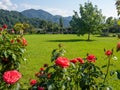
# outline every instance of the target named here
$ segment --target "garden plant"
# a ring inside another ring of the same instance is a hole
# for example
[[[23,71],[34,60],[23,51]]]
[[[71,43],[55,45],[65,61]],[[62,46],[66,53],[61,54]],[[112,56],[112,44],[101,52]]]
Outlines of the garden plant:
[[[99,62],[99,58],[98,58],[93,54],[91,54],[87,53],[86,57],[77,57],[73,59],[69,59],[63,56],[65,52],[65,51],[62,46],[62,44],[57,45],[60,47],[58,49],[54,49],[52,52],[52,56],[51,61],[53,63],[52,65],[44,64],[43,67],[41,67],[39,72],[34,75],[39,79],[31,79],[30,82],[31,88],[30,86],[29,90],[111,90],[113,89],[111,85],[110,85],[108,81],[109,81],[110,77],[114,78],[113,76],[115,75],[119,80],[120,78],[120,70],[110,70],[110,66],[111,68],[113,65],[111,62],[111,60],[116,60],[117,58],[114,54],[114,53],[119,51],[120,49],[120,42],[119,42],[116,47],[116,51],[112,50],[114,49],[108,50],[104,49],[105,58],[107,63],[106,65],[102,65],[102,67],[97,66],[97,65],[94,63]]]
[[[0,29],[0,90],[18,90],[20,86],[20,84],[18,82],[21,77],[22,77],[22,75],[19,71],[20,66],[22,58],[24,61],[24,54],[26,50],[25,47],[27,46],[27,42],[25,38],[24,39],[23,35],[15,35],[15,31],[13,30],[14,29],[10,30],[11,34],[8,33],[7,26],[5,23]]]

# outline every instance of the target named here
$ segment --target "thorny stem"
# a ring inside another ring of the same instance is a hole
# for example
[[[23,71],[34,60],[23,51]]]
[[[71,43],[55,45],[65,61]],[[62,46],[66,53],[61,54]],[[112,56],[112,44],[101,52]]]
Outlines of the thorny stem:
[[[104,79],[103,83],[105,83],[108,75],[110,65],[110,61],[111,57],[109,55],[108,60],[108,62],[106,74]]]

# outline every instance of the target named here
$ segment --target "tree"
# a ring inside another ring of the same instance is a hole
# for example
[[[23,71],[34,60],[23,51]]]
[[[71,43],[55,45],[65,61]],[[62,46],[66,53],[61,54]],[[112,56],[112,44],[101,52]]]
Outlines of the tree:
[[[23,34],[26,30],[27,32],[27,29],[31,26],[29,24],[25,23],[16,23],[14,26],[14,28],[18,33]]]
[[[61,16],[59,19],[59,23],[61,30],[62,35],[63,33],[63,18]]]
[[[96,32],[97,31],[101,30],[103,27],[103,25],[105,17],[104,18],[102,14],[100,9],[99,11],[96,5],[94,7],[91,2],[87,2],[89,3],[85,3],[83,7],[80,3],[80,17],[76,11],[74,11],[75,15],[73,15],[73,17],[70,23],[70,24],[72,28],[72,29],[76,30],[78,31],[76,31],[78,35],[81,35],[88,34],[88,40],[90,40],[90,35]]]
[[[106,32],[104,33],[107,37],[109,35],[109,31],[114,25],[115,21],[113,17],[108,17],[105,22],[105,28],[104,28]]]
[[[115,3],[118,15],[119,17],[120,13],[120,0],[116,0],[116,3]]]

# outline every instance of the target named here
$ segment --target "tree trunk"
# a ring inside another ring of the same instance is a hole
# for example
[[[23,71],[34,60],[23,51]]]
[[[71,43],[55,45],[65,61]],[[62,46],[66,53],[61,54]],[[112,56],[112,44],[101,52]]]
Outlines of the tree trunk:
[[[88,39],[87,39],[89,42],[90,38],[90,32],[88,32]]]

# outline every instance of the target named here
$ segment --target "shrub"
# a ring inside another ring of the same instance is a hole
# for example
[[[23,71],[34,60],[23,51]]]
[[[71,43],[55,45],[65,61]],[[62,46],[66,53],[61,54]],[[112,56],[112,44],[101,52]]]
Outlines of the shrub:
[[[20,72],[19,71],[19,67],[21,63],[22,58],[24,61],[24,57],[23,53],[24,54],[26,50],[25,47],[27,46],[27,42],[25,38],[23,36],[19,35],[15,35],[12,28],[12,32],[14,33],[10,34],[8,33],[7,29],[7,25],[3,25],[0,29],[0,90],[7,89],[7,90],[11,89],[13,90],[14,86],[18,85],[17,82],[22,76]]]

